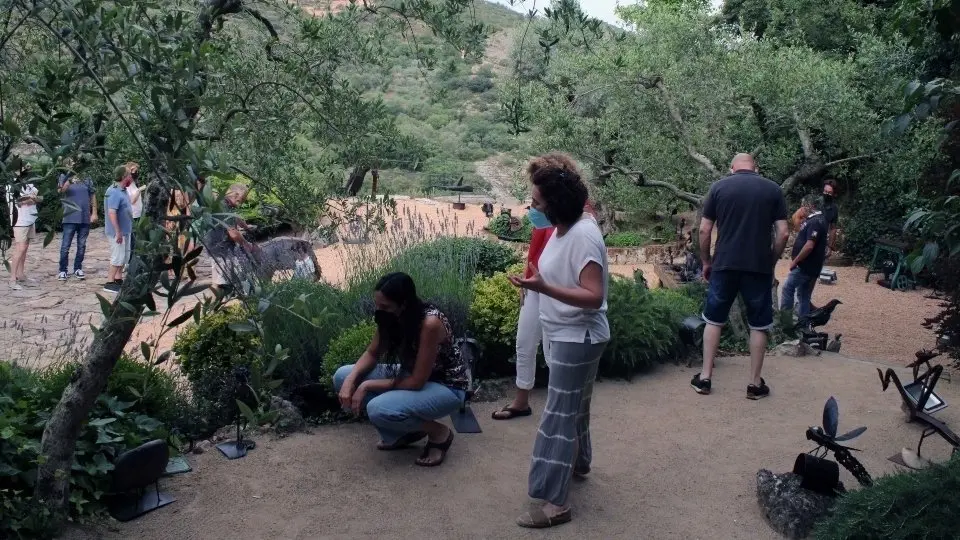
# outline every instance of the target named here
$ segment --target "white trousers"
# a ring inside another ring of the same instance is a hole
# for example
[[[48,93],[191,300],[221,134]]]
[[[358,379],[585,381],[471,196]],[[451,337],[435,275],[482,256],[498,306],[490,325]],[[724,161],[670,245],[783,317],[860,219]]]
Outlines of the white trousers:
[[[536,364],[538,347],[541,343],[543,336],[542,328],[540,323],[539,294],[528,290],[520,309],[516,341],[516,385],[519,389],[528,390],[533,389],[535,382]],[[546,346],[547,341],[543,340],[545,357],[548,357]]]

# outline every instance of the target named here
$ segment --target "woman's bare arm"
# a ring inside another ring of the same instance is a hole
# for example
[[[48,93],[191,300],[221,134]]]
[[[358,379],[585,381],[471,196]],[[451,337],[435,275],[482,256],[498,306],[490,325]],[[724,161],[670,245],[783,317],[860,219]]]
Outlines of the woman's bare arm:
[[[428,382],[435,365],[439,347],[444,340],[449,339],[445,328],[439,318],[432,316],[425,318],[421,332],[419,346],[412,374],[399,380],[392,379],[372,380],[364,383],[365,387],[371,391],[382,392],[394,389],[419,390]]]

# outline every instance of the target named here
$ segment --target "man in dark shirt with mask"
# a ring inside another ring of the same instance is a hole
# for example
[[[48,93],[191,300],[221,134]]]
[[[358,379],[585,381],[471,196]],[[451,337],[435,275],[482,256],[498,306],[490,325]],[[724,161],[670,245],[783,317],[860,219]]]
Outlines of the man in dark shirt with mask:
[[[823,266],[826,257],[828,230],[827,216],[813,204],[809,215],[800,227],[793,247],[791,257],[790,272],[783,286],[780,306],[781,310],[793,310],[795,297],[799,300],[796,313],[800,318],[806,315],[811,311],[811,303],[812,293]]]
[[[835,201],[836,197],[837,187],[835,180],[831,179],[827,179],[824,183],[821,202],[819,203],[818,208],[822,213],[827,225],[829,229],[827,248],[825,257],[829,257],[831,253],[835,250],[839,211]]]

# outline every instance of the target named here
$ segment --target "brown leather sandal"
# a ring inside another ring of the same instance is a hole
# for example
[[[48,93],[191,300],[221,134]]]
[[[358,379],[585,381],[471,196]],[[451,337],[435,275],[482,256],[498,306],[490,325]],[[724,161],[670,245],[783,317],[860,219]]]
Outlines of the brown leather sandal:
[[[452,444],[454,437],[454,433],[451,428],[448,438],[443,443],[437,443],[429,442],[425,445],[422,454],[415,463],[420,466],[427,467],[435,467],[442,464],[449,449]],[[431,449],[438,449],[441,453],[439,459],[435,461],[424,461],[429,458]]]

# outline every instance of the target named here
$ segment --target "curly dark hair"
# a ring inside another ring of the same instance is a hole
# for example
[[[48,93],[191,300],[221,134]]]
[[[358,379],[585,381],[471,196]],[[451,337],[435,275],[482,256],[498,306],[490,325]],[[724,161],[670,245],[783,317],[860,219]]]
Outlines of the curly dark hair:
[[[545,206],[544,213],[553,224],[558,225],[571,226],[579,220],[583,213],[588,197],[588,189],[582,179],[580,170],[572,158],[566,154],[554,152],[542,155],[532,159],[528,165],[527,172],[533,185],[537,186]]]

